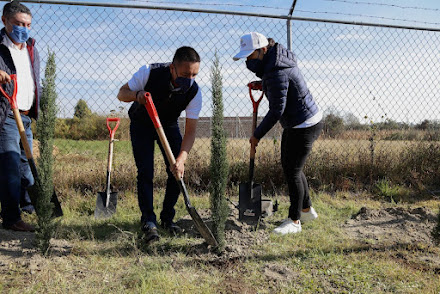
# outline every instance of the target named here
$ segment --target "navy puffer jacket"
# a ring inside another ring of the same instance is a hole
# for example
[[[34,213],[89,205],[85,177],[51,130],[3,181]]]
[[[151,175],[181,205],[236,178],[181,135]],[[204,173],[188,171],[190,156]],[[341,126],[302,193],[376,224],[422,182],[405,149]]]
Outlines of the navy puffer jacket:
[[[264,71],[262,78],[263,82],[263,89],[269,102],[269,110],[263,120],[254,132],[256,138],[261,139],[279,120],[283,128],[290,128],[300,124],[318,113],[318,108],[297,65],[296,55],[278,43],[277,43],[267,51],[263,59]]]

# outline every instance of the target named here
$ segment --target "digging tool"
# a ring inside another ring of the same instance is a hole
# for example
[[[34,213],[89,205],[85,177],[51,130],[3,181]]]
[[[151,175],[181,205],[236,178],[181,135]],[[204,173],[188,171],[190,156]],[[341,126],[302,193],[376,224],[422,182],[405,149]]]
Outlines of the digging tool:
[[[106,183],[106,192],[98,192],[95,211],[95,218],[106,218],[110,217],[116,212],[117,198],[117,192],[111,192],[110,182],[112,165],[113,151],[114,136],[117,129],[120,123],[120,118],[107,118],[106,122],[110,137],[109,140],[109,144],[108,163]],[[116,124],[113,129],[110,126],[110,122],[115,122]]]
[[[186,187],[182,178],[179,178],[178,175],[174,175],[180,187],[181,192],[183,193],[185,205],[187,210],[191,217],[197,229],[208,244],[212,246],[217,247],[218,243],[210,230],[203,221],[200,216],[196,210],[191,204]],[[165,151],[170,166],[175,164],[176,161],[169,144],[163,129],[150,93],[146,91],[145,96],[146,103],[145,106],[150,117],[158,134],[161,144]]]
[[[10,77],[14,84],[14,88],[12,97],[7,94],[0,85],[0,92],[6,97],[10,104],[17,126],[20,135],[21,143],[25,152],[32,174],[34,178],[34,185],[28,188],[29,196],[38,216],[39,208],[36,202],[37,198],[41,196],[42,186],[41,181],[38,175],[37,168],[35,162],[33,158],[32,152],[27,139],[24,127],[19,110],[17,104],[16,98],[17,92],[17,77],[15,74],[11,74]],[[60,203],[54,189],[51,198],[51,202],[53,205],[53,217],[59,217],[63,215],[63,212]]]
[[[251,146],[250,151],[249,177],[249,181],[246,183],[241,183],[239,186],[239,220],[252,219],[258,219],[261,215],[261,196],[262,192],[261,185],[254,183],[253,178],[254,180],[255,152],[255,146]],[[261,81],[255,81],[248,83],[249,92],[253,107],[252,134],[253,134],[256,128],[257,123],[258,111],[258,107],[264,95]],[[262,91],[262,93],[258,100],[255,100],[252,91],[257,90]]]

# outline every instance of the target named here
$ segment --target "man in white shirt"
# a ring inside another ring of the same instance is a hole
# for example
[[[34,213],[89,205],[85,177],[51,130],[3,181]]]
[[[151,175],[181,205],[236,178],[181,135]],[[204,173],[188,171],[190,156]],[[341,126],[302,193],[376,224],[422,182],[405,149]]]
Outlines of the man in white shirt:
[[[38,105],[40,89],[39,80],[39,72],[40,68],[38,52],[34,45],[36,41],[29,37],[32,19],[32,15],[29,9],[17,1],[13,1],[4,5],[2,20],[5,27],[0,32],[0,83],[8,94],[12,95],[13,90],[10,75],[16,73],[17,81],[17,103],[25,129],[27,138],[32,147],[32,141],[31,118],[38,118]],[[23,149],[20,145],[20,136],[8,101],[1,94],[0,101],[0,188],[0,196],[2,223],[4,228],[19,231],[34,231],[33,226],[24,222],[21,218],[20,202],[26,202],[28,210],[33,210],[26,188],[35,183]]]
[[[177,233],[182,230],[172,221],[175,215],[174,207],[181,191],[173,173],[182,179],[184,172],[184,165],[195,140],[197,123],[202,104],[202,97],[200,89],[194,79],[199,72],[200,58],[197,52],[192,47],[182,47],[176,50],[172,63],[161,63],[149,64],[141,67],[126,84],[121,87],[118,96],[118,100],[126,102],[133,102],[129,112],[131,122],[130,131],[133,152],[138,172],[137,182],[139,207],[142,213],[141,222],[142,228],[146,235],[147,242],[159,239],[153,203],[154,146],[156,140],[166,161],[168,177],[163,207],[160,217],[162,227],[173,233]],[[150,92],[166,135],[173,153],[176,158],[175,166],[170,166],[145,107],[144,92]],[[185,133],[182,140],[178,124],[178,118],[184,109],[186,113]]]

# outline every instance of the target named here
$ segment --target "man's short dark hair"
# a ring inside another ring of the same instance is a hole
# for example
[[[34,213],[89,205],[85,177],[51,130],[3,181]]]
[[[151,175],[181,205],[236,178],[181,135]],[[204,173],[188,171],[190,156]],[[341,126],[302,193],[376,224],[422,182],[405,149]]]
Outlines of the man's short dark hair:
[[[3,9],[3,16],[8,19],[9,18],[14,16],[18,13],[24,13],[30,15],[32,18],[32,14],[29,8],[22,4],[18,1],[13,1],[11,2],[6,4]]]
[[[200,57],[196,50],[191,47],[185,46],[178,48],[175,53],[173,60],[173,63],[187,62],[196,63],[200,63]]]

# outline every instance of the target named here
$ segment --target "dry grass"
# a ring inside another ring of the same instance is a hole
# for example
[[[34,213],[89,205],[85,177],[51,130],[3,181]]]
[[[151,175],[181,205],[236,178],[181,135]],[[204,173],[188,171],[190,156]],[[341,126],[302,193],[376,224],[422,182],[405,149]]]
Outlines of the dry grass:
[[[306,166],[305,172],[309,179],[309,184],[315,189],[332,191],[339,190],[347,190],[354,191],[366,189],[372,190],[377,182],[386,179],[394,185],[399,185],[419,193],[424,190],[438,188],[440,175],[440,142],[384,141],[376,141],[373,148],[370,140],[339,140],[321,139],[316,142]],[[58,190],[69,189],[95,193],[103,189],[105,185],[106,165],[108,141],[80,141],[56,140],[57,150],[55,172],[55,183]],[[255,181],[262,184],[266,192],[270,194],[281,193],[286,189],[280,159],[280,141],[268,140],[261,140],[257,150]],[[184,179],[192,189],[206,191],[209,184],[210,144],[209,139],[197,139],[188,160]],[[136,187],[136,170],[129,140],[115,143],[112,185],[115,190],[135,192]],[[229,139],[227,148],[230,166],[229,177],[229,186],[233,187],[247,180],[249,159],[249,142],[245,139]],[[162,157],[158,148],[156,147],[155,182],[158,187],[163,187],[166,180],[166,173]]]

